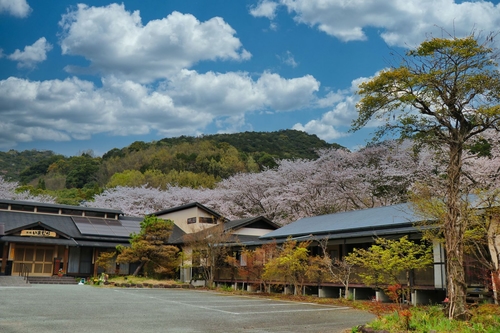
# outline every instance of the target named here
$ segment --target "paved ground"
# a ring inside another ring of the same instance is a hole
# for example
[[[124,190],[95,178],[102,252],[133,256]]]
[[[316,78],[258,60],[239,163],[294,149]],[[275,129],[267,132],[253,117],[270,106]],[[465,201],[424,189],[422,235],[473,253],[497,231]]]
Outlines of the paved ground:
[[[177,289],[141,289],[119,288],[100,288],[88,286],[46,285],[32,285],[32,288],[0,287],[0,332],[4,333],[35,332],[39,333],[58,332],[78,333],[83,332],[166,332],[185,333],[218,332],[246,332],[250,333],[273,332],[325,332],[336,333],[343,332],[348,328],[365,323],[374,317],[370,314],[344,307],[326,306],[307,303],[290,302],[251,297],[227,295],[211,292]]]

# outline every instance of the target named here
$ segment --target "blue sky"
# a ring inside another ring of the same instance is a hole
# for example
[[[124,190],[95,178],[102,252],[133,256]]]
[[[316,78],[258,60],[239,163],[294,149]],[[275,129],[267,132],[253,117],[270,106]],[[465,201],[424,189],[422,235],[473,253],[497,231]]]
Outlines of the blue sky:
[[[120,148],[138,140],[148,142],[166,137],[249,131],[273,131],[293,128],[317,135],[328,142],[335,142],[352,149],[364,145],[373,129],[369,127],[355,134],[348,132],[352,120],[356,117],[356,86],[395,62],[390,53],[401,53],[430,36],[443,36],[443,29],[459,37],[468,35],[472,30],[490,32],[500,28],[500,9],[498,2],[437,0],[214,0],[125,1],[117,3],[105,1],[84,1],[0,0],[0,150],[50,150],[70,156],[89,149],[100,155],[115,147]]]

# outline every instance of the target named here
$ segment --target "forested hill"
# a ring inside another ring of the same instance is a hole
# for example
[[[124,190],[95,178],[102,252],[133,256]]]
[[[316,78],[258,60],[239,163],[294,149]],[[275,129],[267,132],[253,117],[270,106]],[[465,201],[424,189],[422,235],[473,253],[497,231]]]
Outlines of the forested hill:
[[[104,188],[119,186],[140,186],[146,184],[152,187],[164,187],[168,184],[194,188],[202,187],[211,188],[218,182],[239,173],[258,172],[274,166],[276,159],[317,158],[317,150],[324,148],[343,148],[336,144],[330,144],[313,135],[294,130],[284,130],[275,132],[254,132],[208,135],[197,137],[182,136],[175,138],[166,138],[158,141],[148,142],[137,141],[124,148],[114,148],[100,157],[93,156],[90,152],[77,156],[66,157],[49,151],[0,152],[0,173],[5,179],[27,185],[27,189],[43,191],[66,191],[71,188],[85,191],[73,191],[74,201],[85,199]],[[49,193],[58,197],[60,193]]]
[[[276,132],[246,132],[230,134],[219,134],[203,136],[197,139],[203,140],[206,139],[219,143],[226,142],[233,146],[240,151],[247,154],[258,153],[267,153],[279,159],[286,159],[297,158],[314,159],[318,157],[316,150],[323,148],[345,148],[337,144],[330,144],[320,139],[315,135],[311,135],[301,131],[293,130],[284,130]],[[170,144],[183,137],[171,139],[164,139],[160,141]]]
[[[43,163],[46,162],[45,171],[55,155],[52,151],[47,151],[27,150],[20,152],[14,150],[10,150],[7,152],[0,152],[0,175],[9,180],[19,180],[19,176],[20,172],[35,165],[40,164],[43,170]]]
[[[226,143],[234,147],[241,153],[251,155],[258,158],[267,155],[279,159],[292,159],[297,158],[314,159],[318,157],[316,150],[324,148],[345,148],[335,143],[330,144],[320,139],[315,135],[308,134],[304,132],[295,130],[283,130],[275,132],[247,132],[228,134],[221,134],[205,135],[197,137],[183,136],[172,138],[165,138],[155,142],[147,143],[140,141],[134,142],[130,146],[120,149],[113,149],[103,155],[104,159],[114,156],[123,156],[126,152],[143,150],[153,146],[176,146],[184,144],[193,144],[205,141],[210,141],[217,144]]]

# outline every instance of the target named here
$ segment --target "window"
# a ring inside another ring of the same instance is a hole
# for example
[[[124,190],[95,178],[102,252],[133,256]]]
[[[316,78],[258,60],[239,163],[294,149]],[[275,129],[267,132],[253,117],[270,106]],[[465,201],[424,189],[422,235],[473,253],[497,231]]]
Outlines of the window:
[[[85,216],[92,217],[98,217],[103,218],[105,217],[105,213],[101,212],[89,211],[85,211]]]
[[[67,209],[62,209],[61,212],[64,215],[68,215],[81,216],[83,215],[83,211],[79,210]]]
[[[26,211],[33,212],[34,210],[34,206],[20,205],[13,204],[12,206],[11,204],[11,210],[22,211]]]
[[[187,223],[190,224],[196,223],[196,217],[192,217],[187,219]]]
[[[212,217],[200,217],[199,220],[200,218],[200,223],[207,223],[216,224],[215,218],[214,220]]]
[[[37,212],[41,213],[58,214],[59,212],[59,208],[53,207],[37,207]]]

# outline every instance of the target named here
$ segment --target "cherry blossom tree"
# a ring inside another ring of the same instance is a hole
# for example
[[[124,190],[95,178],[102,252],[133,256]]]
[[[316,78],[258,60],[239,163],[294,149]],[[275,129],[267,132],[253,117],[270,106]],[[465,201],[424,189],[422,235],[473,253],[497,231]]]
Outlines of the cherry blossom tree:
[[[15,200],[36,202],[47,203],[55,203],[55,198],[49,195],[41,194],[43,195],[33,195],[28,191],[16,192],[16,189],[20,186],[18,182],[11,182],[7,181],[0,175],[0,198],[2,199]]]

